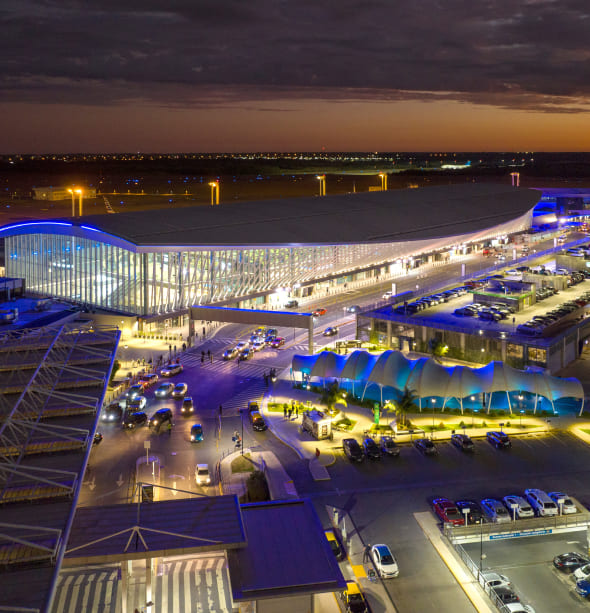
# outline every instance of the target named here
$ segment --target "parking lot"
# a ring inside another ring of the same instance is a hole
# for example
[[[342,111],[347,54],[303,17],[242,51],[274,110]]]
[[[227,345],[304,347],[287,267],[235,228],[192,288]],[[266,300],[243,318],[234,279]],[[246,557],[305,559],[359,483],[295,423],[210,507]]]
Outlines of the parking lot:
[[[518,538],[493,542],[485,542],[482,548],[479,542],[467,544],[463,547],[474,561],[479,560],[481,549],[486,557],[483,561],[483,569],[503,574],[511,581],[513,588],[520,597],[521,601],[531,605],[537,613],[542,613],[583,610],[588,610],[588,602],[574,592],[575,582],[573,575],[560,572],[553,567],[552,560],[557,555],[572,551],[587,553],[588,549],[587,530],[582,530],[560,535]]]
[[[299,493],[349,510],[366,543],[384,542],[390,545],[400,565],[400,577],[386,582],[386,588],[400,610],[471,611],[452,588],[452,575],[440,569],[439,560],[413,517],[414,512],[431,511],[431,499],[445,496],[453,500],[463,499],[502,498],[510,493],[523,495],[524,489],[537,487],[546,491],[563,491],[576,498],[587,508],[590,503],[590,448],[569,432],[551,432],[512,438],[512,448],[498,451],[484,439],[475,439],[475,451],[471,454],[465,453],[448,443],[437,443],[438,453],[435,457],[424,456],[410,445],[403,445],[399,457],[384,457],[379,461],[351,463],[339,449],[335,449],[337,460],[329,469],[332,481],[307,484],[295,479]],[[486,553],[485,566],[508,575],[525,601],[531,602],[537,613],[576,610],[582,601],[573,590],[570,579],[553,570],[551,561],[554,555],[577,549],[586,553],[588,548],[585,530],[560,536],[530,537],[494,543]],[[469,545],[475,558],[479,559],[479,543]],[[424,590],[426,569],[431,571],[426,582],[428,589]],[[545,597],[544,590],[552,595]]]

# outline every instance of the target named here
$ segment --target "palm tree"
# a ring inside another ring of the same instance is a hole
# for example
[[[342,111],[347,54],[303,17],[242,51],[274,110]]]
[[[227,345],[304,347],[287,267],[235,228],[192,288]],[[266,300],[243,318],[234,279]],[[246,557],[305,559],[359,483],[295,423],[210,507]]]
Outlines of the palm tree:
[[[322,393],[320,400],[321,403],[325,404],[330,412],[332,412],[336,403],[342,404],[347,407],[347,404],[340,389],[337,381],[335,381],[327,387]]]
[[[406,386],[404,390],[402,395],[397,403],[397,408],[401,418],[402,423],[405,427],[407,413],[415,411],[416,406],[416,402],[417,397],[416,390],[410,389]]]

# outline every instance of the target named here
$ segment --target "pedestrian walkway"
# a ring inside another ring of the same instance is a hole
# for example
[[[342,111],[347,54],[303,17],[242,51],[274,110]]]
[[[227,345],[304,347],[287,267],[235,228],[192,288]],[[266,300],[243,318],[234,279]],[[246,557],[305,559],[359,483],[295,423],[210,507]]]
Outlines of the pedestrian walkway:
[[[235,416],[238,410],[247,408],[248,402],[253,401],[260,403],[267,388],[262,380],[256,380],[246,387],[242,389],[239,393],[223,403],[223,417]]]

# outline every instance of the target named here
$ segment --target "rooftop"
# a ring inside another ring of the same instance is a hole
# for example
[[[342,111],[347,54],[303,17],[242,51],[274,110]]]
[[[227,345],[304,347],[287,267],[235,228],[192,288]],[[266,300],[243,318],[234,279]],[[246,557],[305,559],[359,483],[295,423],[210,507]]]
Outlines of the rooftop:
[[[450,236],[479,231],[515,219],[531,210],[541,197],[537,190],[513,187],[508,184],[466,184],[318,197],[267,200],[254,202],[230,202],[215,206],[204,206],[88,216],[81,219],[60,220],[107,233],[140,246],[193,245],[259,245],[280,244],[295,245],[318,244],[385,243]],[[27,223],[4,227],[5,234],[26,232]],[[37,222],[35,232],[43,231],[43,222]],[[70,231],[63,228],[62,233]]]

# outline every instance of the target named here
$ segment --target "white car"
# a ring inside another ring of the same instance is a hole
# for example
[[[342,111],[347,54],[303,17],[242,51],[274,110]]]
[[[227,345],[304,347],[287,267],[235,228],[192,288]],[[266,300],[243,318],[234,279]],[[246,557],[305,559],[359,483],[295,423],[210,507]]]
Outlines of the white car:
[[[484,588],[494,589],[499,588],[511,588],[512,585],[510,581],[506,576],[496,573],[491,572],[489,573],[484,573],[480,575],[480,582]]]
[[[236,346],[236,350],[237,349],[239,353],[241,353],[246,349],[250,347],[250,343],[247,341],[241,341],[243,342],[239,342]]]
[[[573,575],[574,573],[575,580],[590,579],[590,564],[585,564],[574,571]]]
[[[503,498],[503,501],[508,509],[512,517],[514,512],[511,505],[517,505],[516,510],[516,517],[520,519],[534,517],[534,510],[526,500],[520,496],[516,495],[508,495]]]
[[[382,299],[385,300],[389,299],[390,298],[393,296],[393,292],[391,291],[387,291],[382,295]]]
[[[147,400],[145,396],[141,395],[140,396],[136,396],[131,400],[127,401],[127,410],[130,412],[135,412],[140,411],[146,406]]]
[[[265,341],[261,339],[259,339],[252,344],[252,348],[254,352],[260,351],[266,347]]]
[[[182,372],[184,367],[179,363],[174,364],[170,364],[162,367],[160,371],[160,375],[164,377],[171,377]]]
[[[177,383],[174,388],[172,392],[172,397],[176,399],[182,399],[187,395],[188,387],[186,383]]]
[[[399,569],[398,564],[388,546],[384,544],[378,544],[372,546],[370,550],[370,556],[378,573],[381,578],[391,578],[399,576]]]
[[[200,486],[203,485],[211,485],[211,478],[208,465],[206,464],[196,464],[195,475],[196,484]]]
[[[560,492],[549,492],[549,496],[560,508],[559,500],[563,500],[561,507],[561,514],[569,514],[579,512],[573,501],[567,494]]]
[[[526,605],[521,603],[511,603],[503,605],[502,611],[506,613],[535,613],[535,610],[530,605]]]
[[[507,523],[511,521],[511,517],[506,508],[499,500],[491,499],[483,499],[480,504],[485,513],[492,522],[497,523]]]
[[[157,389],[156,388],[155,395],[157,397],[168,397],[172,392],[174,388],[174,384],[170,382],[166,382],[161,384],[160,385]]]

